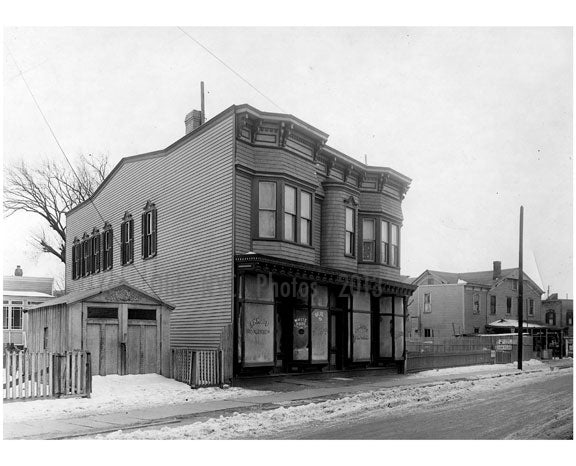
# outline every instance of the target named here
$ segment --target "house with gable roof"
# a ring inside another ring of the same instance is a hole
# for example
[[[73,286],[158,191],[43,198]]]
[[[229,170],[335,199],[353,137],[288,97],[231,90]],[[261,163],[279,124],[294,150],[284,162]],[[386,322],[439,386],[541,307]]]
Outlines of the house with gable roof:
[[[475,272],[457,273],[427,270],[411,282],[418,287],[411,300],[408,308],[410,329],[407,329],[410,338],[443,338],[467,334],[478,334],[493,331],[497,333],[517,331],[519,268],[501,269],[501,261],[494,261],[492,270]],[[541,310],[541,295],[545,292],[524,272],[524,319],[526,329],[531,325],[545,325],[545,318]]]

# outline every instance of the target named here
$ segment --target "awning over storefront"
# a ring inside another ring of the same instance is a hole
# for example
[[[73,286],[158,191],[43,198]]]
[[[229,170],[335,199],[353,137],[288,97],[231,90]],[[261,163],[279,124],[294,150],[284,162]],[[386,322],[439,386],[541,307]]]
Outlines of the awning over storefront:
[[[514,329],[518,328],[518,320],[512,319],[500,319],[498,320],[486,325],[486,327],[494,329]],[[554,330],[556,331],[563,329],[560,327],[534,322],[523,322],[522,328],[527,329],[540,329]]]
[[[246,271],[251,271],[289,277],[294,277],[302,280],[313,281],[322,284],[346,285],[358,289],[363,289],[401,296],[411,296],[418,286],[403,282],[372,277],[360,274],[283,259],[257,254],[235,255],[236,269]]]

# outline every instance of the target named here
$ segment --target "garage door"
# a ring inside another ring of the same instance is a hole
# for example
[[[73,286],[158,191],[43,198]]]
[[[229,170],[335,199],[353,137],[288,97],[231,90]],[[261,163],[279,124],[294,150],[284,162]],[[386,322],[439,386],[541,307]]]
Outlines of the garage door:
[[[92,374],[103,375],[118,374],[120,365],[119,362],[119,339],[118,308],[88,308],[87,333],[87,349],[91,353],[92,369]]]
[[[128,374],[136,374],[155,373],[159,372],[158,361],[158,349],[156,311],[155,309],[128,309],[128,330],[126,350],[127,352],[127,359],[126,369]]]

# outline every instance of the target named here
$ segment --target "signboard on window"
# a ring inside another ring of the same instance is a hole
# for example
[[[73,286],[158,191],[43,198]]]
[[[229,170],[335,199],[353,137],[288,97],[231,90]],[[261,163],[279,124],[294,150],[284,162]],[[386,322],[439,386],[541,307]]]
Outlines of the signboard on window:
[[[353,361],[369,361],[370,359],[371,334],[370,329],[370,314],[366,313],[359,313],[355,312],[353,316]]]
[[[246,303],[244,317],[244,361],[245,365],[264,365],[268,364],[273,365],[274,361],[274,327],[273,323],[274,315],[274,309],[272,304],[264,304]]]
[[[312,361],[328,361],[328,310],[314,309],[312,312],[311,326],[312,330]]]
[[[309,349],[308,345],[309,341],[309,332],[308,309],[294,309],[293,328],[293,360],[297,361],[302,360],[307,361],[309,358]]]

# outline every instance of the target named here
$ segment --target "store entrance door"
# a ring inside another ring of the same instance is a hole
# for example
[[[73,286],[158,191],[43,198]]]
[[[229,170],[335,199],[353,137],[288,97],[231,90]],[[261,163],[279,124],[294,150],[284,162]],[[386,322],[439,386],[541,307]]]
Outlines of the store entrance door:
[[[292,359],[292,337],[293,303],[287,300],[280,300],[276,302],[275,342],[276,352],[276,370],[282,372],[287,372]]]
[[[339,370],[343,369],[345,342],[345,333],[344,329],[345,323],[344,319],[345,313],[341,310],[329,310],[329,368],[332,370]]]

